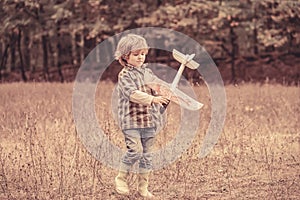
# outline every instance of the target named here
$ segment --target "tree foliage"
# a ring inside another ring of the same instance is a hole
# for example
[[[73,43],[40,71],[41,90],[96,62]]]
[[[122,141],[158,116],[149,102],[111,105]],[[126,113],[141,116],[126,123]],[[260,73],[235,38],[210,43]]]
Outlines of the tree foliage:
[[[230,72],[230,80],[234,81],[238,79],[252,80],[245,74],[250,71],[243,66],[249,66],[249,62],[268,59],[267,63],[279,57],[282,58],[287,55],[292,55],[297,59],[300,54],[300,3],[296,1],[270,0],[259,1],[255,0],[178,0],[174,1],[164,0],[129,0],[125,1],[117,0],[29,0],[2,0],[0,4],[0,15],[2,22],[0,29],[0,38],[2,45],[0,49],[1,60],[0,64],[0,79],[11,78],[13,74],[20,74],[20,78],[24,80],[30,79],[57,80],[57,73],[60,81],[73,80],[67,78],[63,71],[67,68],[73,69],[73,77],[80,64],[91,49],[95,47],[97,43],[117,33],[133,28],[151,26],[169,28],[187,34],[205,47],[217,63],[221,71]],[[292,65],[294,71],[299,71],[295,63],[282,61],[281,63]],[[299,82],[299,73],[292,76]],[[40,73],[37,79],[35,73]]]

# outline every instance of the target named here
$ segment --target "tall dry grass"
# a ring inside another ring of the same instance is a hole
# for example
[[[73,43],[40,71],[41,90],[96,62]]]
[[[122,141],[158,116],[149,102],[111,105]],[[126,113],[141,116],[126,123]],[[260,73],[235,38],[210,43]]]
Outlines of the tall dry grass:
[[[200,112],[200,125],[198,133],[189,149],[175,162],[163,169],[153,172],[151,179],[150,190],[160,199],[300,199],[300,127],[299,123],[300,101],[300,89],[296,87],[286,87],[278,85],[251,85],[246,84],[239,86],[226,86],[227,98],[227,115],[224,129],[217,144],[209,156],[204,159],[197,158],[210,118],[210,98],[206,87],[202,86],[194,88],[200,100],[206,105]],[[114,191],[114,177],[117,173],[115,169],[108,168],[91,156],[83,146],[77,136],[72,116],[72,84],[44,83],[14,83],[0,85],[1,98],[0,103],[1,114],[0,123],[0,199],[139,199],[135,191],[136,181],[136,176],[132,174],[130,184],[133,190],[131,197],[120,197]],[[112,116],[111,109],[111,93],[115,85],[107,82],[101,82],[96,94],[96,111],[101,127],[113,143],[124,148],[122,135]],[[158,134],[157,148],[161,148],[169,142],[175,135],[180,121],[178,107],[172,104],[168,109],[167,124],[163,130]]]

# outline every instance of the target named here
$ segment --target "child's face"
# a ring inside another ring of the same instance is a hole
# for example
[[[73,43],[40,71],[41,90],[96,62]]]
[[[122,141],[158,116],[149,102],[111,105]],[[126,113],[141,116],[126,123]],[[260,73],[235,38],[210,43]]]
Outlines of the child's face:
[[[145,61],[147,53],[148,53],[148,50],[146,49],[140,49],[142,50],[137,50],[133,51],[129,54],[129,58],[127,59],[127,63],[135,67],[141,67]]]

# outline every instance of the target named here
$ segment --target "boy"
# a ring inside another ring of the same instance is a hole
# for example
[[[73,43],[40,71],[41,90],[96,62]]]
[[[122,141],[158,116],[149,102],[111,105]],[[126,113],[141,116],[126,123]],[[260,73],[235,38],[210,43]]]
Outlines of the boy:
[[[119,41],[115,54],[115,57],[123,67],[123,68],[118,77],[118,85],[117,89],[118,93],[118,120],[125,138],[127,150],[121,161],[119,172],[115,179],[116,187],[116,191],[120,194],[129,195],[129,189],[126,181],[131,167],[136,161],[139,161],[138,182],[138,192],[142,197],[151,198],[154,196],[148,191],[149,176],[152,166],[152,160],[151,153],[153,146],[155,133],[159,123],[160,116],[158,107],[169,102],[169,100],[162,96],[154,96],[154,92],[150,88],[146,86],[146,81],[161,82],[144,63],[149,48],[145,39],[139,35],[129,34]],[[140,143],[143,150],[140,153]]]

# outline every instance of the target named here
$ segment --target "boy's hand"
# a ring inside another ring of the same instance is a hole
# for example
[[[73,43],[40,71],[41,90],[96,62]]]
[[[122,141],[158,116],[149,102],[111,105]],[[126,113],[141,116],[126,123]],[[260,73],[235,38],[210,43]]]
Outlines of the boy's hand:
[[[168,98],[161,96],[155,96],[152,101],[152,103],[163,105],[164,104],[168,104],[170,100]]]

